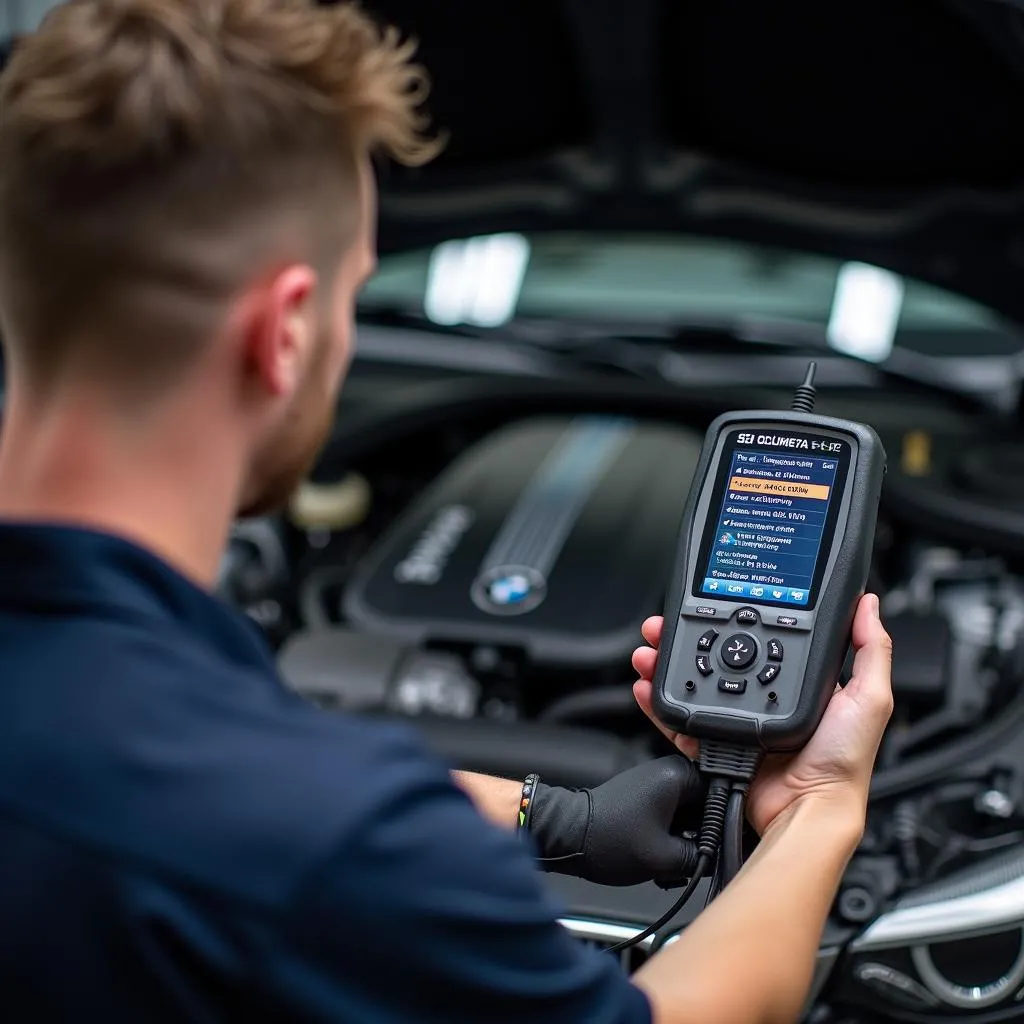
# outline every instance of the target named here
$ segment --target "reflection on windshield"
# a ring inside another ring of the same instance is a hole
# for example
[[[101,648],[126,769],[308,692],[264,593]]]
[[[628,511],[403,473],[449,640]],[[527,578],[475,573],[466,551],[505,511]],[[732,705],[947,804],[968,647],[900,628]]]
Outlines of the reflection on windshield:
[[[362,299],[364,309],[388,308],[419,314],[437,323],[496,327],[516,316],[563,317],[656,323],[731,322],[747,318],[760,323],[779,319],[821,326],[835,347],[867,359],[882,360],[896,343],[936,354],[1006,353],[1022,347],[1016,330],[991,311],[964,297],[872,267],[821,256],[705,238],[551,233],[534,235],[506,234],[451,241],[430,250],[384,256]]]

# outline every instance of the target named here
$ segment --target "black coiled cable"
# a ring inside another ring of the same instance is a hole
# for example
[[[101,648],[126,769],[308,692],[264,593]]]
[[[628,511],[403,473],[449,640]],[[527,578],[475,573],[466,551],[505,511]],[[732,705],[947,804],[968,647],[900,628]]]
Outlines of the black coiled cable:
[[[816,362],[809,363],[806,375],[802,384],[798,386],[791,401],[791,411],[810,414],[814,411],[816,398],[816,390],[813,383],[816,373]]]
[[[746,784],[737,782],[733,786],[729,794],[721,853],[721,875],[720,884],[723,888],[731,882],[739,872],[743,863],[743,832],[744,828],[747,788]]]
[[[727,779],[712,777],[705,803],[704,814],[698,844],[698,853],[712,862],[720,849],[725,826],[726,812],[729,800],[730,786]]]
[[[701,855],[694,872],[681,895],[665,914],[638,934],[607,948],[607,952],[618,952],[636,945],[655,934],[673,919],[693,895],[702,879],[707,875],[711,862]]]
[[[702,879],[708,875],[717,857],[723,835],[730,788],[728,780],[720,778],[712,778],[705,803],[704,815],[698,845],[698,861],[693,873],[679,898],[659,919],[637,934],[608,948],[607,952],[617,952],[636,945],[655,934],[674,918],[693,895]]]
[[[722,887],[721,882],[722,859],[720,854],[716,861],[714,870],[706,895],[704,905],[705,910],[720,892]]]

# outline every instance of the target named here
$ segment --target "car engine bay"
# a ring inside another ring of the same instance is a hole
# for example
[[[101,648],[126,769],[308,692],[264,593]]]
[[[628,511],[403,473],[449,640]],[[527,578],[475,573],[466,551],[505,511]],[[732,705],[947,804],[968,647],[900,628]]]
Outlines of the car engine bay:
[[[636,707],[630,658],[645,618],[661,613],[681,514],[707,425],[725,410],[785,407],[809,356],[819,362],[819,412],[872,425],[889,453],[870,582],[893,642],[894,713],[877,758],[863,838],[840,887],[822,939],[803,1024],[1024,1020],[1024,395],[1020,339],[1024,147],[1019,142],[1024,1],[828,4],[522,3],[507,5],[367,0],[366,9],[414,38],[432,79],[428,109],[447,146],[428,166],[381,168],[378,245],[383,263],[398,258],[373,303],[360,296],[359,345],[328,444],[310,477],[281,514],[236,523],[223,561],[218,590],[267,635],[285,684],[325,712],[408,721],[452,767],[520,779],[532,771],[551,784],[586,787],[673,749]],[[551,873],[545,877],[575,938],[602,948],[636,936],[675,900],[653,884],[614,889]],[[875,285],[851,307],[881,306],[878,270],[900,283],[892,331],[870,324],[869,342],[892,342],[888,355],[840,356],[829,328],[850,268]],[[475,309],[494,279],[519,277],[506,321]],[[429,316],[437,268],[464,267],[438,316]],[[525,267],[486,275],[513,234]],[[52,3],[8,4],[7,29],[28,29],[29,12]],[[624,970],[636,970],[656,947],[648,940],[621,955]],[[680,931],[699,913],[704,889],[668,928]],[[1012,343],[1004,360],[985,344],[1004,332]],[[923,283],[950,291],[942,302],[920,290]]]
[[[287,684],[328,711],[400,716],[416,723],[439,752],[459,767],[518,778],[532,770],[558,784],[586,786],[669,749],[632,700],[630,658],[646,616],[660,613],[682,509],[707,423],[723,406],[723,396],[682,397],[627,388],[596,398],[583,384],[530,392],[509,381],[400,382],[364,375],[348,413],[345,393],[334,439],[309,482],[281,517],[238,523],[222,570],[221,591],[267,631]],[[845,394],[821,394],[821,409],[874,423],[888,449],[890,466],[877,535],[872,583],[894,644],[895,712],[878,760],[867,829],[834,908],[835,954],[878,916],[915,892],[1018,848],[1024,834],[1024,554],[1016,531],[1019,457],[986,417],[956,410],[935,395]],[[585,939],[612,941],[617,927],[641,926],[664,909],[666,894],[647,886],[619,894],[575,882],[555,887],[576,915],[574,929]],[[874,958],[845,1000],[891,1007],[900,967]],[[955,954],[956,964],[975,963],[983,981],[994,954],[972,948]],[[728,396],[752,408],[782,401],[782,392]],[[920,993],[902,996],[911,1020],[937,997]],[[380,394],[406,394],[401,413]],[[587,932],[593,919],[607,923],[600,935]]]

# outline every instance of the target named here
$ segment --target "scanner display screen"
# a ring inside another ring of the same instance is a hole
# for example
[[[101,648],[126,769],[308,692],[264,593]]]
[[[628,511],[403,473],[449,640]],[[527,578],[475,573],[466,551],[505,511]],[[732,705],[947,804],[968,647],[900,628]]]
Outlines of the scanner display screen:
[[[851,455],[850,442],[831,436],[765,429],[735,431],[728,437],[722,455],[693,588],[693,595],[716,600],[734,600],[802,609],[814,607],[832,542]]]

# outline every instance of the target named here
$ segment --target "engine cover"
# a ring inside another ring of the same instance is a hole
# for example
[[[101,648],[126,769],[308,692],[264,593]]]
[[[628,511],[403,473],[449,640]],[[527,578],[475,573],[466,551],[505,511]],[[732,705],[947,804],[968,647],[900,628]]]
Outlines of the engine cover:
[[[343,614],[357,628],[415,643],[438,641],[518,647],[537,664],[597,667],[628,658],[640,640],[639,627],[644,618],[661,610],[685,499],[699,458],[702,436],[677,427],[603,416],[527,419],[500,429],[461,455],[381,539],[355,573],[343,597]]]

